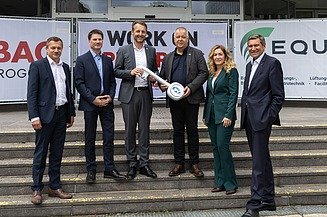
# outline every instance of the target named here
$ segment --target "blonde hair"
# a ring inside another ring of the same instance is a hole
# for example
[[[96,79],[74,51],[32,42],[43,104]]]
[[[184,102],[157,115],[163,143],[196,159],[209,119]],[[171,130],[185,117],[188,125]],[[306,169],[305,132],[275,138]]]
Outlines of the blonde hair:
[[[220,49],[221,49],[225,56],[225,61],[223,65],[223,68],[227,71],[225,72],[229,73],[231,69],[236,67],[236,65],[234,61],[230,52],[222,45],[216,45],[212,47],[208,56],[208,62],[209,72],[210,74],[214,74],[216,72],[217,68],[216,63],[215,65],[214,60],[213,58],[215,50]]]

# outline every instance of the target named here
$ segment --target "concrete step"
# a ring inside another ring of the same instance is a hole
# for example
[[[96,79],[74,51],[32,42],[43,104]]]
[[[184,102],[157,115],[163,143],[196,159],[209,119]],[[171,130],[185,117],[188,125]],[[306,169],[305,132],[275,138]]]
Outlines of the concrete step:
[[[315,136],[323,135],[327,135],[327,126],[305,125],[295,125],[293,126],[273,126],[272,132],[272,136],[306,136],[317,135]],[[34,131],[31,129],[27,131],[13,131],[0,131],[0,143],[15,143],[30,142],[34,142],[35,138]],[[172,127],[164,125],[164,126],[153,128],[150,129],[150,140],[159,138],[164,139],[172,139],[173,132],[172,131]],[[66,140],[74,142],[77,141],[84,141],[84,132],[80,130],[76,130],[70,127],[67,132]],[[200,138],[209,138],[208,133],[207,127],[202,124],[199,124],[199,134]],[[115,139],[120,140],[124,140],[124,129],[115,129]],[[245,131],[240,129],[239,127],[236,127],[233,133],[233,137],[245,137]],[[97,131],[97,140],[101,140],[102,136],[101,131]]]
[[[0,196],[0,207],[1,211],[0,216],[4,216],[8,217],[13,216],[17,217],[22,216],[26,217],[33,216],[58,216],[81,215],[97,215],[109,213],[134,212],[144,212],[145,210],[149,212],[158,211],[203,209],[237,208],[244,207],[244,205],[249,198],[250,193],[248,187],[240,188],[237,193],[233,195],[226,195],[222,192],[218,193],[211,193],[209,188],[200,188],[153,190],[145,190],[125,191],[76,193],[72,199],[67,200],[63,200],[56,198],[50,198],[44,193],[44,203],[40,206],[36,206],[30,203],[30,195],[22,195]],[[327,189],[327,184],[317,184],[311,185],[289,185],[276,187],[276,202],[277,206],[310,205],[326,203]]]
[[[86,185],[85,180],[86,174],[63,174],[61,178],[64,189],[70,192],[78,193],[89,192],[123,191],[161,189],[173,189],[178,188],[182,189],[195,188],[207,188],[214,185],[213,183],[214,178],[212,169],[204,171],[205,177],[201,179],[195,178],[192,174],[187,171],[179,176],[175,177],[168,177],[168,171],[157,171],[158,179],[152,179],[139,174],[134,180],[116,181],[112,179],[103,178],[103,173],[99,172],[97,175],[97,183],[94,185]],[[312,167],[274,167],[275,185],[277,186],[303,184],[322,184],[326,183],[327,177],[327,166],[316,166]],[[26,175],[22,176],[2,176],[0,182],[0,195],[10,195],[29,194],[31,191],[30,187],[32,183],[31,175]],[[249,186],[251,181],[251,169],[237,169],[236,171],[239,187]],[[44,175],[44,183],[46,187],[48,183],[48,176]]]
[[[273,162],[273,166],[277,167],[288,166],[292,167],[303,166],[326,166],[327,160],[327,149],[319,149],[317,150],[295,150],[271,151],[271,157]],[[31,174],[32,158],[12,158],[8,159],[0,160],[0,176],[21,175],[26,175]],[[86,172],[85,165],[85,161],[84,157],[76,156],[71,157],[65,157],[62,162],[61,173],[66,174],[82,173]],[[170,170],[174,164],[174,160],[172,154],[150,154],[150,165],[155,171],[166,170]],[[232,152],[235,164],[235,168],[251,168],[251,154],[248,152]],[[203,169],[209,169],[213,168],[213,157],[212,153],[200,153],[200,167]],[[115,155],[115,160],[116,168],[120,171],[127,171],[126,155]],[[98,171],[103,171],[103,156],[97,156],[98,167]],[[188,169],[189,165],[186,161],[186,166]]]
[[[272,136],[270,139],[270,150],[315,150],[327,148],[326,144],[327,142],[327,135],[320,135],[318,136]],[[34,142],[28,142],[26,143],[0,143],[0,160],[14,158],[32,158],[35,146]],[[172,139],[152,139],[150,146],[150,154],[169,154],[173,153],[173,148]],[[84,156],[84,141],[78,141],[76,142],[65,142],[64,157],[75,156]],[[231,141],[230,149],[234,152],[247,151],[249,150],[246,137],[238,137],[234,136]],[[200,138],[200,153],[205,153],[212,152],[212,148],[210,138]],[[125,153],[124,140],[115,140],[115,155],[124,155]],[[96,154],[100,156],[102,153],[102,141],[96,141]]]

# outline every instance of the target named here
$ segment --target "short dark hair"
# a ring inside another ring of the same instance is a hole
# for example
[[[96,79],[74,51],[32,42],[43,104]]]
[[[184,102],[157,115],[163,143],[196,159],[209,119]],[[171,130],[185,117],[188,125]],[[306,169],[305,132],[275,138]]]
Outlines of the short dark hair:
[[[46,41],[46,47],[48,47],[48,45],[50,42],[51,41],[58,42],[59,40],[62,44],[63,47],[63,43],[62,39],[56,36],[51,36],[53,37],[49,37]]]
[[[249,36],[247,41],[255,39],[259,39],[262,45],[265,46],[266,46],[265,38],[261,35],[259,34],[254,34]]]
[[[138,20],[136,22],[135,20],[132,24],[132,31],[134,31],[134,26],[137,24],[139,24],[145,27],[147,32],[147,25],[144,21]]]
[[[88,40],[90,40],[93,34],[97,34],[101,35],[101,36],[103,40],[103,36],[104,36],[102,31],[98,29],[95,29],[91,30],[88,34]]]

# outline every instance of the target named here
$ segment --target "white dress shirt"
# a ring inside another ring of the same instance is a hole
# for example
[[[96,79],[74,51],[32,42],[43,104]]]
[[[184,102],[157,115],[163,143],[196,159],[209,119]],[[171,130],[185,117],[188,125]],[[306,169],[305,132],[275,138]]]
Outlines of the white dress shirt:
[[[144,43],[141,49],[139,49],[133,44],[134,52],[135,54],[135,58],[136,66],[142,66],[147,67],[147,63],[145,50]],[[147,78],[145,77],[135,76],[135,82],[134,87],[147,87],[148,85]]]
[[[56,92],[56,106],[61,106],[67,103],[66,90],[66,76],[63,67],[63,62],[60,60],[58,64],[53,61],[48,55],[47,57],[48,61],[49,61],[53,76],[55,82]]]
[[[47,58],[49,62],[52,73],[54,79],[56,91],[56,101],[55,105],[57,106],[61,106],[67,103],[66,90],[66,76],[63,67],[63,62],[60,60],[58,64],[53,61],[48,55]],[[31,119],[31,122],[41,119],[38,117],[36,117]]]
[[[256,60],[252,60],[251,62],[252,66],[250,75],[249,79],[248,88],[249,89],[253,78],[256,71],[264,55],[264,53],[262,53]]]

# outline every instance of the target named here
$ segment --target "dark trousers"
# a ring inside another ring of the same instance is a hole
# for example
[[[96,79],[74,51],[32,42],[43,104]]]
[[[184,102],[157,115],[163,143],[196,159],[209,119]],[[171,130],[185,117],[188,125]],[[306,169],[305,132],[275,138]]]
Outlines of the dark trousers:
[[[173,133],[174,153],[175,163],[180,164],[184,164],[185,160],[185,126],[186,128],[188,144],[188,151],[191,165],[198,164],[199,162],[199,141],[198,126],[198,122],[199,104],[191,104],[185,99],[181,99],[183,100],[177,101],[170,100],[170,110],[172,118],[173,129]]]
[[[60,171],[63,152],[64,145],[66,134],[66,105],[55,111],[53,118],[49,124],[42,124],[42,128],[36,131],[36,137],[34,154],[33,159],[32,173],[33,183],[31,187],[33,191],[38,190],[42,190],[44,186],[42,182],[43,177],[46,164],[46,160],[48,151],[49,148],[49,167],[48,171],[49,179],[49,187],[54,190],[61,188],[60,177]]]
[[[261,202],[267,202],[269,203],[274,202],[275,193],[274,186],[274,181],[272,165],[269,150],[269,139],[271,132],[271,125],[268,126],[268,128],[260,131],[254,131],[250,122],[249,118],[247,114],[245,114],[245,128],[248,141],[252,157],[252,169],[251,192],[251,198],[248,202],[246,206],[247,209],[257,209]]]
[[[125,125],[125,147],[127,159],[130,167],[137,166],[137,154],[139,154],[139,166],[143,167],[149,164],[149,145],[150,121],[152,113],[152,102],[149,90],[148,89],[142,90],[138,90],[134,89],[134,92],[131,101],[128,103],[121,103],[123,113],[123,117]],[[138,124],[138,148],[136,142],[136,128]]]
[[[96,162],[95,143],[98,117],[100,117],[100,121],[102,129],[103,149],[103,154],[105,171],[111,170],[115,168],[114,161],[114,120],[113,103],[105,107],[99,108],[93,111],[84,111],[85,131],[85,151],[86,163],[87,171],[96,170],[97,167]]]
[[[225,128],[222,123],[216,124],[215,121],[214,109],[213,106],[211,110],[210,119],[208,125],[208,129],[211,141],[213,147],[214,163],[214,175],[215,187],[218,188],[229,190],[237,189],[238,188],[234,166],[233,158],[230,149],[230,142],[232,135],[234,129],[235,121],[232,122],[231,126]]]

